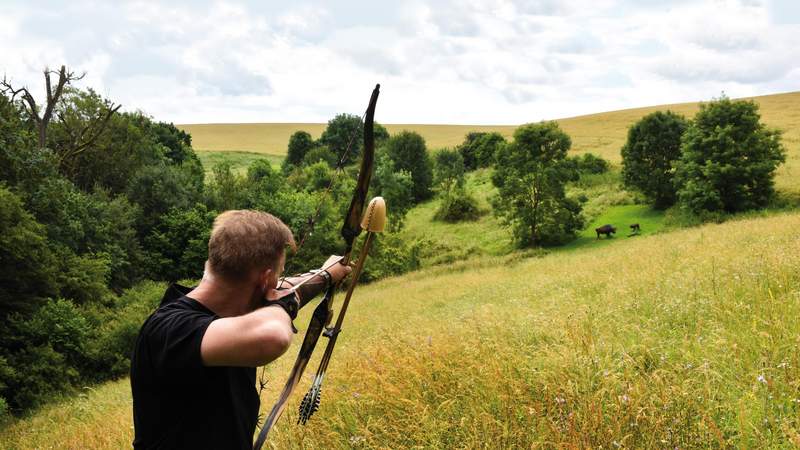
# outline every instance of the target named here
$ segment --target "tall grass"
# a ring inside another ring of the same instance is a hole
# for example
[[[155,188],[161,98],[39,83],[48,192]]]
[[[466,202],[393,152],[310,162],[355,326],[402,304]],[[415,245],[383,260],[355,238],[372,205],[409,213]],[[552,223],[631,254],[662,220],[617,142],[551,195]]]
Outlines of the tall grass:
[[[530,259],[484,258],[381,281],[358,289],[324,387],[322,407],[306,427],[296,425],[296,407],[306,386],[301,386],[270,438],[274,448],[784,448],[800,444],[800,237],[800,213],[733,221],[633,239],[618,239],[616,245],[590,246]],[[131,440],[130,403],[124,381],[91,391],[85,399],[48,408],[3,430],[1,448],[118,448]],[[293,361],[290,355],[268,368],[269,384],[263,395],[262,410],[269,409]],[[309,311],[296,322],[303,329]]]

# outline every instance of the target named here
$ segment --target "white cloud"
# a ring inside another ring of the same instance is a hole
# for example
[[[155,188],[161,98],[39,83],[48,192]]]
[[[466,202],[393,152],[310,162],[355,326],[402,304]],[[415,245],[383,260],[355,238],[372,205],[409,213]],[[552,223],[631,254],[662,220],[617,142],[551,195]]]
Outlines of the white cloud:
[[[0,69],[19,82],[40,86],[42,67],[64,64],[88,74],[82,85],[91,86],[130,109],[141,109],[161,120],[179,122],[324,121],[339,112],[361,113],[374,82],[384,86],[377,120],[389,123],[518,123],[649,104],[708,99],[724,90],[730,96],[762,94],[797,89],[800,84],[800,15],[793,20],[794,1],[773,0],[640,1],[636,0],[510,1],[447,0],[382,3],[353,0],[333,3],[314,1],[288,3],[248,1],[102,3],[80,0],[66,4],[43,2],[26,3],[20,0],[0,4]]]

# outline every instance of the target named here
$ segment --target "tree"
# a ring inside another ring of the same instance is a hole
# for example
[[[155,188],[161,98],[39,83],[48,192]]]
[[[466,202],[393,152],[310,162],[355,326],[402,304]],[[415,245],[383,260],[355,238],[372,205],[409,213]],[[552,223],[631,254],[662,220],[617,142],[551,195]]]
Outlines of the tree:
[[[473,220],[478,218],[480,212],[476,201],[467,191],[465,185],[465,169],[462,156],[457,150],[449,150],[445,149],[435,153],[434,180],[436,188],[440,192],[441,203],[433,218],[449,222],[457,222],[463,220]]]
[[[462,155],[458,151],[454,150],[443,149],[436,153],[434,159],[434,183],[437,189],[443,196],[447,196],[451,193],[453,189],[463,187],[465,183],[465,167]]]
[[[289,141],[287,155],[286,159],[284,160],[285,164],[296,166],[301,164],[305,156],[315,145],[315,143],[311,135],[305,131],[299,130],[292,134]]]
[[[781,142],[781,134],[776,130],[767,129],[761,122],[757,104],[753,101],[733,100],[724,97],[703,105],[686,131],[682,141],[682,155],[676,166],[675,183],[678,190],[678,200],[681,205],[696,213],[713,212],[735,213],[765,206],[774,195],[774,176],[778,165],[785,161],[785,150]]]
[[[5,77],[0,83],[0,92],[11,94],[12,102],[18,94],[25,104],[31,121],[35,123],[38,133],[38,148],[44,148],[47,144],[47,129],[61,100],[62,95],[71,83],[82,79],[86,74],[77,75],[73,72],[67,70],[63,64],[58,72],[45,68],[44,73],[46,89],[46,101],[43,112],[40,113],[40,106],[26,87],[14,88]],[[109,119],[122,106],[108,103],[105,109],[98,111],[87,126],[75,130],[74,138],[77,145],[82,145],[86,143],[90,143],[102,133]],[[51,75],[59,75],[54,89],[51,82]]]
[[[320,144],[324,145],[335,155],[337,161],[342,161],[343,165],[348,165],[353,163],[360,157],[363,145],[363,122],[360,116],[345,113],[339,114],[329,121],[319,140]]]
[[[413,192],[413,198],[416,203],[430,198],[433,175],[431,159],[427,151],[424,139],[421,135],[410,131],[404,131],[389,138],[385,146],[387,155],[394,162],[394,169],[398,171],[403,170],[409,172],[414,183]]]
[[[0,184],[0,320],[4,320],[10,313],[18,311],[31,311],[47,297],[58,293],[57,275],[59,265],[48,244],[45,228],[35,220],[33,216],[25,210],[19,197]]]
[[[394,163],[385,151],[378,151],[376,155],[375,172],[370,184],[375,195],[383,196],[389,206],[387,210],[388,218],[388,224],[390,231],[397,231],[403,227],[406,215],[413,205],[413,182],[410,172],[403,170],[395,170]]]
[[[466,135],[463,143],[457,148],[463,159],[466,170],[471,171],[483,167],[488,167],[494,162],[496,153],[498,148],[506,144],[506,140],[500,133],[494,132],[471,132]]]
[[[681,138],[688,125],[688,121],[681,115],[668,111],[657,111],[644,117],[629,128],[627,141],[621,149],[623,182],[626,186],[640,190],[659,210],[668,207],[676,202],[676,189],[673,181],[674,171],[674,164],[681,156]]]
[[[498,151],[492,182],[498,189],[498,195],[493,200],[494,212],[507,224],[513,227],[515,238],[519,246],[532,246],[562,244],[572,239],[583,226],[580,204],[564,195],[566,182],[577,180],[577,172],[567,160],[567,153],[571,145],[570,137],[561,130],[556,122],[544,122],[524,125],[515,130],[513,142]]]

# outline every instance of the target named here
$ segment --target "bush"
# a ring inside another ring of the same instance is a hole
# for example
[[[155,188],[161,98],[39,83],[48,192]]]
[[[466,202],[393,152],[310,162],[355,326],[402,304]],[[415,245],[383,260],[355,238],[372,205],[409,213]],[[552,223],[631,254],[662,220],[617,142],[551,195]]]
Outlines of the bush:
[[[606,173],[610,167],[610,163],[601,157],[590,153],[586,153],[580,156],[576,156],[572,158],[575,162],[576,167],[579,172],[589,174],[599,174]]]
[[[697,213],[732,213],[750,210],[766,206],[774,196],[774,176],[778,165],[785,161],[785,152],[779,131],[767,129],[761,122],[757,104],[753,101],[733,100],[724,97],[703,105],[684,135],[682,142],[682,156],[676,165],[675,184],[678,189],[678,199],[681,206]]]
[[[400,275],[418,269],[420,265],[420,252],[419,243],[409,244],[396,233],[383,233],[374,239],[368,260],[364,267],[361,277],[361,281],[368,282],[387,277]],[[361,250],[354,248],[354,254]]]
[[[313,148],[306,153],[302,161],[302,166],[308,166],[323,162],[332,168],[337,167],[340,158],[325,146],[319,146]]]
[[[158,306],[165,290],[164,283],[145,281],[124,292],[115,303],[112,309],[101,311],[94,320],[98,336],[90,343],[88,352],[92,368],[87,375],[98,381],[108,377],[117,377],[127,375],[130,369],[130,357],[140,329],[145,320]]]
[[[0,388],[0,395],[6,398],[13,410],[24,410],[41,404],[53,394],[69,390],[80,378],[79,368],[86,363],[86,349],[91,330],[89,323],[80,311],[68,300],[60,299],[49,301],[28,318],[15,314],[9,317],[0,336],[2,356],[0,371]]]
[[[440,206],[435,213],[433,219],[453,223],[468,220],[477,220],[480,216],[480,210],[474,197],[468,194],[465,189],[456,189],[448,195],[446,195],[442,198]]]

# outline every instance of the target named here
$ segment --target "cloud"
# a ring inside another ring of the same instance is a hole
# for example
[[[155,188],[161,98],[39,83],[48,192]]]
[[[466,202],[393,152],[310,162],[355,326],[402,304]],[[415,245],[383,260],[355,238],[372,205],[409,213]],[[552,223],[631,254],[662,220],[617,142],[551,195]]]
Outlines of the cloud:
[[[81,85],[91,86],[128,108],[143,110],[159,119],[178,122],[297,121],[324,121],[340,112],[360,113],[374,82],[384,85],[378,120],[389,123],[519,123],[639,105],[707,99],[723,90],[733,97],[796,89],[800,79],[800,12],[795,1],[763,0],[583,0],[413,1],[391,3],[356,0],[279,2],[275,1],[137,1],[103,2],[75,0],[69,3],[12,1],[0,3],[0,69],[22,83],[41,86],[41,68],[63,64],[89,73]]]

